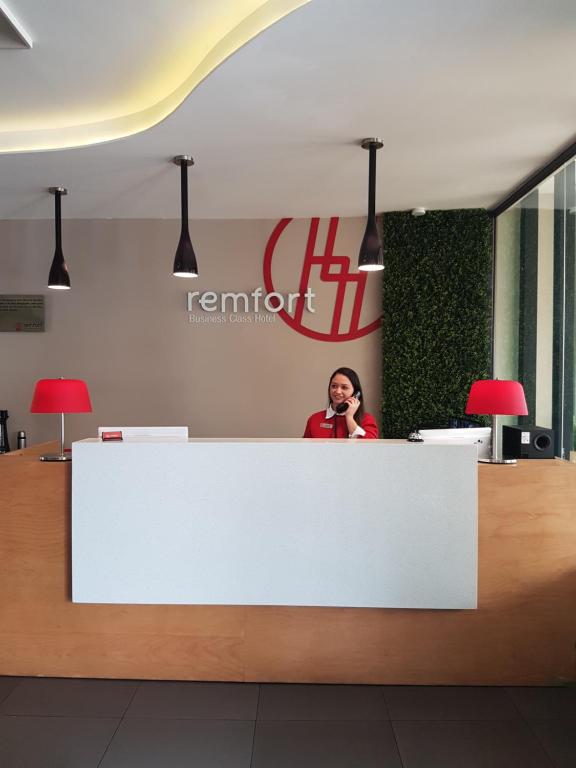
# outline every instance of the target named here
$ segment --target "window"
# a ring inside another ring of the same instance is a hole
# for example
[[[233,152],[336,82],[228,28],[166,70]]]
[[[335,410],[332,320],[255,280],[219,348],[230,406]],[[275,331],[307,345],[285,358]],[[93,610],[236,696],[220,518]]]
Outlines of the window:
[[[518,422],[555,429],[555,454],[567,460],[576,449],[575,408],[575,335],[576,163],[572,160],[529,192],[520,200],[496,217],[495,303],[494,308],[494,377],[518,379],[524,384],[529,414]],[[512,423],[516,420],[511,417],[502,421]]]

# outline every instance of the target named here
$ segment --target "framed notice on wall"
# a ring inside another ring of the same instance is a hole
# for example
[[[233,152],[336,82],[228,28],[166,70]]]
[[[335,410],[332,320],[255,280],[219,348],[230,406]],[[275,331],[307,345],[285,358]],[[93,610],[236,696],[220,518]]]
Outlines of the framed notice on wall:
[[[45,328],[45,297],[41,295],[0,294],[0,332],[43,332]]]

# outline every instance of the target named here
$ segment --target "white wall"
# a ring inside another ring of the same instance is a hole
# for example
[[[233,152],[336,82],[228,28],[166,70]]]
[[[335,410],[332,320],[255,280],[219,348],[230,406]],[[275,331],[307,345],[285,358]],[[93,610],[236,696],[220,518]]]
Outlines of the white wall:
[[[179,222],[159,220],[63,220],[63,249],[71,274],[72,291],[48,291],[46,281],[55,245],[52,221],[0,221],[1,262],[0,294],[44,294],[46,298],[46,333],[0,333],[0,408],[10,410],[9,429],[13,448],[17,429],[26,429],[30,445],[58,436],[59,416],[28,413],[35,380],[60,376],[86,379],[92,397],[94,413],[67,416],[67,438],[76,439],[95,434],[98,425],[186,424],[192,436],[301,436],[308,414],[324,406],[328,375],[341,364],[357,369],[363,381],[368,409],[378,417],[380,398],[381,339],[378,331],[357,340],[338,343],[309,339],[280,321],[263,324],[188,324],[187,290],[249,292],[263,284],[262,268],[265,247],[277,221],[191,221],[191,236],[199,260],[200,279],[192,281],[172,277],[171,268],[179,234]],[[293,220],[280,239],[273,264],[275,287],[281,291],[297,291],[310,220]],[[310,285],[317,294],[315,315],[306,320],[320,331],[329,326],[337,284],[320,282],[317,270]],[[349,257],[354,265],[365,224],[364,219],[340,220],[334,254]],[[369,274],[360,324],[376,319],[381,311],[381,277]],[[321,221],[316,252],[323,252],[327,221]],[[344,319],[351,315],[349,289],[344,307]]]

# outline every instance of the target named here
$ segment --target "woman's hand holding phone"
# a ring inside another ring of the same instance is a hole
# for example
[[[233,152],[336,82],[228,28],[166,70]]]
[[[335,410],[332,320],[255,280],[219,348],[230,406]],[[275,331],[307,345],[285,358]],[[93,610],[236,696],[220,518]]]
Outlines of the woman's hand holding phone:
[[[360,406],[360,402],[359,398],[360,392],[356,391],[353,396],[348,398],[336,408],[336,413],[340,415],[345,414],[348,416],[353,416],[356,412]]]

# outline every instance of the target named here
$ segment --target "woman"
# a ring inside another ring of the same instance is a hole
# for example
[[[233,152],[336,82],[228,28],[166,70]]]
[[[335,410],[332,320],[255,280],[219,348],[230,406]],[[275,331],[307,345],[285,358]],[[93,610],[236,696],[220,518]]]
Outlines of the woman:
[[[362,389],[358,375],[350,368],[343,367],[336,370],[330,378],[328,390],[329,402],[327,409],[314,413],[308,420],[303,438],[345,438],[378,439],[378,427],[373,416],[364,412]]]

